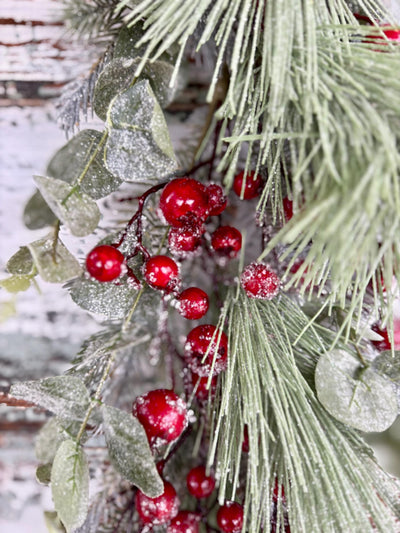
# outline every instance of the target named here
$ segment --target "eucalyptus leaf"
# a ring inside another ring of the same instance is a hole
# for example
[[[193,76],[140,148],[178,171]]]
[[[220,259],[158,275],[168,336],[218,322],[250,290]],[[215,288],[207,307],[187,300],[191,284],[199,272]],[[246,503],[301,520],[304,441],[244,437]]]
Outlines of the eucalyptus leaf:
[[[137,487],[148,496],[152,498],[159,496],[163,493],[164,487],[163,482],[157,470],[145,431],[137,419],[130,414],[116,408],[107,405],[103,405],[102,410],[104,425],[105,436],[110,458],[115,467],[122,476]]]
[[[148,81],[143,79],[114,98],[110,105],[107,118],[109,133],[105,152],[106,164],[109,170],[125,181],[136,182],[158,182],[170,173],[177,169],[177,165],[164,116]]]
[[[44,516],[45,524],[49,533],[65,533],[66,530],[60,521],[56,512],[45,511]]]
[[[87,195],[78,191],[63,181],[49,177],[35,176],[35,181],[39,189],[49,206],[58,218],[69,228],[73,235],[78,236],[84,236],[93,232],[96,228],[100,219],[100,212],[95,202]]]
[[[383,351],[373,360],[372,365],[373,369],[379,374],[388,379],[394,383],[400,386],[400,351],[393,351],[393,355],[391,351]]]
[[[144,36],[144,32],[140,24],[136,24],[132,27],[128,28],[127,26],[123,26],[119,33],[114,45],[113,58],[130,58],[141,57],[145,53],[146,49],[146,44],[139,47],[136,46],[137,42]]]
[[[39,465],[36,470],[36,478],[39,483],[45,485],[49,485],[51,481],[51,474],[52,464],[48,463],[43,465]]]
[[[372,368],[363,368],[357,360],[346,351],[337,349],[323,354],[317,364],[315,375],[315,381],[318,398],[327,411],[336,419],[349,426],[365,432],[380,432],[390,427],[396,418],[398,410],[396,393],[391,383],[379,375]]]
[[[53,178],[61,180],[73,185],[85,171],[84,177],[80,183],[80,190],[89,196],[94,199],[99,199],[110,194],[118,188],[121,183],[120,179],[109,172],[104,163],[104,145],[103,134],[97,130],[87,129],[80,132],[76,135],[54,155],[47,167],[46,174]]]
[[[122,284],[110,283],[102,283],[95,280],[83,278],[79,278],[73,282],[70,288],[70,293],[71,297],[75,303],[84,309],[91,312],[104,315],[110,318],[123,319],[133,305],[137,297],[137,291],[133,289],[126,283]]]
[[[22,246],[8,261],[6,267],[7,271],[11,274],[18,275],[30,275],[34,273],[34,264],[32,256],[29,250],[26,246]]]
[[[10,391],[11,396],[31,402],[44,408],[56,414],[64,419],[83,419],[89,406],[90,402],[88,391],[82,381],[76,377],[70,376],[57,376],[34,381],[19,382],[13,385]]]
[[[30,288],[31,282],[31,276],[19,276],[15,275],[5,279],[0,280],[0,286],[6,290],[11,293],[16,293],[25,291]]]
[[[46,422],[37,435],[35,442],[35,453],[39,462],[44,464],[48,463],[52,463],[59,447],[63,441],[77,435],[80,428],[81,423],[77,421],[73,421],[65,425],[65,421],[56,417],[52,417]]]
[[[82,271],[78,261],[75,258],[66,248],[63,244],[60,239],[57,239],[56,246],[54,242],[54,234],[50,235],[32,243],[27,246],[39,274],[43,280],[48,282],[59,283],[67,281],[80,275]]]
[[[71,440],[66,440],[60,446],[55,457],[51,473],[51,486],[54,505],[60,519],[64,525],[68,533],[82,525],[88,513],[89,501],[89,470],[86,456],[82,448],[75,442]]]
[[[128,88],[135,78],[135,72],[140,62],[140,58],[122,58],[115,59],[107,65],[99,77],[95,87],[93,107],[94,111],[102,120],[106,120],[109,106],[112,99],[122,91]],[[169,85],[173,71],[173,66],[165,61],[156,61],[146,65],[139,76],[139,80],[147,79],[150,83],[151,87],[158,102],[162,108],[166,107],[173,100],[175,89]]]
[[[41,193],[37,189],[28,201],[23,212],[23,220],[26,227],[32,230],[41,229],[47,226],[51,226],[55,224],[57,220],[57,218],[44,199]]]

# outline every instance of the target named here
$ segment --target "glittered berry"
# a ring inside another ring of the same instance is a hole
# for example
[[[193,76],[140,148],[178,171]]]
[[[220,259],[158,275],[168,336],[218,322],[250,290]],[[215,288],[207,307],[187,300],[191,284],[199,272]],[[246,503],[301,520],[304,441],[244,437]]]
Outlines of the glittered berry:
[[[260,263],[252,263],[243,270],[240,280],[241,285],[249,298],[253,298],[270,300],[278,294],[280,286],[280,280],[278,276],[265,265]]]
[[[205,466],[201,465],[190,470],[188,474],[186,479],[188,491],[194,496],[199,499],[206,498],[211,495],[215,487],[215,478],[211,474],[207,475]]]
[[[244,200],[250,200],[255,198],[259,196],[262,188],[263,180],[261,176],[251,172],[245,178],[243,170],[242,172],[235,176],[233,184],[233,189],[237,196]]]
[[[185,177],[186,178],[178,178],[173,180],[166,185],[161,194],[159,206],[167,222],[171,225],[177,227],[181,227],[191,223],[198,225],[205,221],[209,213],[209,209],[208,204],[209,200],[206,188],[203,184],[194,179]]]
[[[208,295],[202,290],[196,287],[191,287],[184,290],[178,297],[178,312],[185,318],[190,320],[194,320],[199,319],[204,316],[207,312],[209,307],[209,302]]]
[[[197,513],[192,512],[188,511],[179,511],[175,518],[171,521],[167,528],[166,533],[199,533],[199,523],[201,519],[201,515]]]
[[[90,275],[98,281],[103,282],[109,282],[119,277],[124,270],[124,264],[125,256],[116,248],[109,245],[99,245],[89,252],[86,259],[86,268]]]
[[[195,396],[200,402],[204,402],[208,400],[209,396],[214,397],[217,385],[217,376],[212,376],[210,386],[211,387],[207,388],[208,380],[209,379],[208,375],[200,377],[198,374],[192,373],[191,380],[192,385],[195,392]]]
[[[224,194],[222,187],[217,184],[213,184],[213,183],[207,186],[207,190],[209,205],[208,203],[209,211],[209,216],[215,216],[219,215],[226,209],[227,203],[227,198]]]
[[[243,516],[244,514],[242,506],[236,502],[231,501],[227,501],[224,505],[220,507],[217,513],[217,522],[218,526],[222,532],[227,533],[237,533],[242,530],[243,522]]]
[[[202,233],[204,232],[204,228],[201,226],[197,226],[193,224],[186,226],[177,228],[173,227],[169,230],[168,239],[168,245],[171,253],[178,255],[184,255],[197,249],[200,243]]]
[[[184,401],[171,390],[163,389],[153,390],[142,396],[137,397],[133,404],[132,413],[137,418],[144,428],[150,443],[154,443],[158,439],[165,442],[171,442],[180,436],[184,430],[187,424],[187,410]]]
[[[185,347],[185,356],[190,370],[202,377],[207,376],[212,372],[214,376],[225,370],[227,366],[228,350],[228,340],[226,334],[218,329],[213,325],[208,324],[198,326],[190,331],[187,337]]]
[[[150,258],[144,265],[144,277],[148,284],[154,288],[168,292],[173,291],[179,284],[179,269],[177,263],[170,257],[163,255],[158,255]]]
[[[220,255],[225,257],[234,258],[237,254],[241,248],[242,242],[242,236],[240,231],[233,227],[229,226],[219,226],[212,235],[211,240],[211,244],[213,249]]]
[[[155,498],[151,498],[147,496],[142,492],[138,490],[135,497],[135,507],[143,524],[156,525],[166,524],[178,514],[179,505],[180,503],[176,492],[173,486],[168,482],[164,480],[164,492],[159,496]]]
[[[285,221],[288,222],[293,216],[293,202],[287,197],[286,197],[282,199],[284,213]]]

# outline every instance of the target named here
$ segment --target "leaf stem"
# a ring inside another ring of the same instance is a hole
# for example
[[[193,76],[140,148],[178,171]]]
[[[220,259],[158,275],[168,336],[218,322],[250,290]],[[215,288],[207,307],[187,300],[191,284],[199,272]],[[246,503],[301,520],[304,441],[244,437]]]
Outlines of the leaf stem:
[[[60,220],[57,220],[54,230],[54,235],[52,247],[52,258],[54,263],[57,263],[56,255],[57,253],[57,248],[58,240],[60,229]]]

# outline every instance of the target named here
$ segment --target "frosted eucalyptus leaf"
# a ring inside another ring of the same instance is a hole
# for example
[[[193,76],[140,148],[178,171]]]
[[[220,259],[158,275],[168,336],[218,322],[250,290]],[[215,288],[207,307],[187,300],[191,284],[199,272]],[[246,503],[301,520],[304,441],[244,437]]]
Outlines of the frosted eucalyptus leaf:
[[[11,274],[18,275],[28,275],[33,274],[34,270],[34,264],[31,253],[27,247],[23,245],[8,261],[6,267],[7,271]]]
[[[31,230],[40,229],[47,226],[51,226],[55,224],[57,220],[57,218],[47,204],[42,195],[37,189],[36,191],[28,201],[23,212],[23,220],[26,227]]]
[[[391,426],[395,419],[398,411],[396,394],[394,388],[390,382],[380,376],[370,368],[362,368],[359,362],[352,356],[343,350],[333,350],[322,355],[317,364],[315,376],[315,381],[318,398],[327,411],[335,418],[345,424],[365,432],[381,432]]]
[[[15,275],[5,279],[0,280],[0,286],[6,290],[11,293],[16,293],[25,291],[30,288],[31,282],[31,276],[19,276]]]
[[[110,171],[126,181],[135,182],[158,182],[168,174],[176,170],[177,166],[165,119],[148,81],[144,80],[138,82],[133,86],[114,98],[110,106],[107,118],[109,133],[105,152],[106,164]]]
[[[379,374],[388,379],[400,387],[400,351],[394,351],[394,354],[390,351],[383,351],[373,360],[372,365],[373,369]]]
[[[88,513],[89,499],[89,470],[86,455],[80,446],[75,442],[71,440],[66,440],[60,446],[55,457],[51,473],[51,488],[54,505],[60,519],[64,525],[68,533],[82,525]]]
[[[38,434],[35,441],[35,453],[39,462],[44,464],[52,462],[61,443],[71,437],[77,435],[81,424],[80,422],[72,422],[65,427],[64,421],[52,416],[41,429]]]
[[[43,238],[28,245],[27,246],[33,259],[36,269],[43,280],[48,282],[59,283],[67,281],[80,275],[82,270],[78,262],[75,258],[66,248],[58,238],[56,246],[54,246],[54,237],[51,233],[48,237]]]
[[[157,470],[145,431],[137,419],[130,414],[116,408],[104,404],[102,408],[105,436],[110,458],[115,467],[123,477],[136,486],[148,496],[153,498],[161,495],[164,489],[163,482]]]
[[[26,400],[42,407],[56,414],[64,419],[83,419],[90,403],[88,391],[82,381],[76,377],[70,376],[57,376],[34,381],[29,381],[16,383],[11,387],[10,394],[17,398]]]
[[[39,176],[35,176],[35,181],[39,188],[44,198],[52,210],[61,221],[69,228],[73,235],[78,236],[84,236],[93,232],[96,228],[100,219],[100,212],[95,202],[87,195],[75,190],[68,184],[60,180],[52,178]]]
[[[108,64],[99,77],[95,87],[93,107],[94,111],[102,120],[106,120],[109,106],[112,99],[122,91],[128,88],[134,79],[135,72],[140,62],[140,58],[133,59],[123,58],[113,60],[110,64]],[[172,101],[175,92],[174,88],[169,86],[173,71],[173,66],[165,61],[156,61],[146,65],[138,79],[140,80],[147,79],[150,83],[152,89],[157,100],[161,107],[165,107]]]
[[[76,135],[54,155],[49,164],[46,171],[47,175],[66,182],[72,184],[85,172],[84,176],[80,184],[80,189],[89,196],[94,199],[99,199],[109,194],[117,189],[121,183],[120,179],[109,172],[104,163],[104,143],[103,134],[96,130],[87,129],[80,132]]]
[[[45,511],[44,514],[44,518],[45,524],[47,528],[48,533],[65,533],[65,529],[61,522],[60,521],[56,512]]]
[[[49,485],[51,480],[51,473],[52,465],[53,464],[49,463],[47,464],[41,465],[37,467],[36,472],[36,478],[39,483],[45,485]]]
[[[102,283],[95,280],[80,278],[73,282],[70,289],[70,294],[74,302],[85,310],[95,313],[104,315],[110,318],[123,318],[131,308],[137,296],[137,291],[131,288],[128,284]]]
[[[113,58],[133,58],[142,56],[146,50],[146,44],[136,48],[136,43],[143,37],[144,33],[143,29],[141,28],[140,24],[136,24],[130,28],[124,26],[119,33],[115,43],[113,54]]]

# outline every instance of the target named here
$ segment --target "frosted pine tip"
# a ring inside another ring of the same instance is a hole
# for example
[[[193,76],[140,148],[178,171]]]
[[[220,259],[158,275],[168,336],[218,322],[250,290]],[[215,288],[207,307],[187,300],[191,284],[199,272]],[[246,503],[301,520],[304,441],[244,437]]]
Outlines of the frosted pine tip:
[[[276,273],[271,270],[264,264],[254,262],[247,266],[243,271],[240,278],[240,282],[248,297],[251,298],[270,300],[274,298],[278,293],[280,288],[280,280]]]

